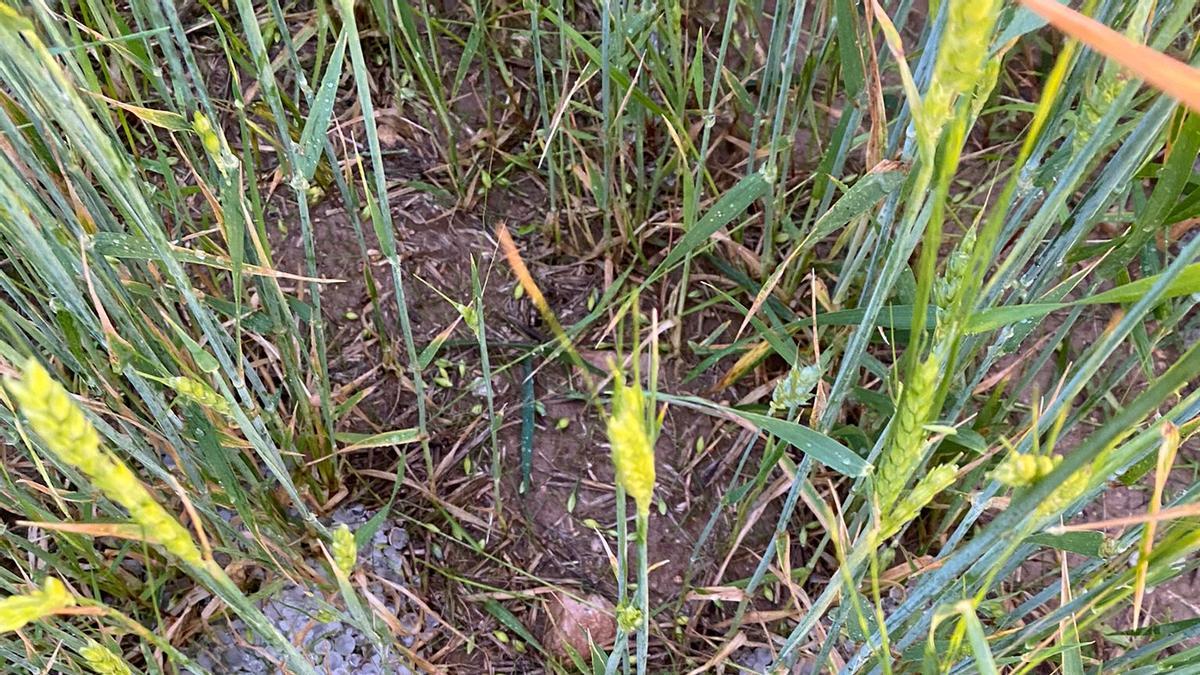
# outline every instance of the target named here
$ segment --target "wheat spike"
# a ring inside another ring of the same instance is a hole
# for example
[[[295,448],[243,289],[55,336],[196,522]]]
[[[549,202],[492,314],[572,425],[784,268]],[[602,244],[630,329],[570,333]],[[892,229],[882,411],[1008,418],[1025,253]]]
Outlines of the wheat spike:
[[[186,377],[178,376],[164,379],[165,383],[182,396],[202,406],[207,407],[226,417],[232,417],[232,409],[227,399],[202,381]]]
[[[807,403],[811,398],[813,389],[820,380],[822,373],[819,365],[813,364],[807,366],[799,367],[793,366],[788,373],[777,385],[773,393],[770,406],[772,410],[792,410]]]
[[[1049,474],[1063,459],[1062,455],[1036,455],[1032,453],[1020,453],[1012,452],[1002,462],[995,467],[991,473],[991,477],[1004,485],[1015,488],[1029,486]]]
[[[904,387],[890,440],[887,445],[874,479],[874,490],[879,505],[884,513],[888,512],[920,461],[925,439],[924,426],[929,420],[941,362],[933,354],[918,362],[909,382]]]
[[[1092,472],[1091,466],[1086,466],[1073,473],[1065,480],[1043,501],[1035,509],[1034,521],[1039,521],[1045,518],[1059,513],[1078,498],[1086,488],[1090,480]]]
[[[43,587],[25,594],[10,596],[0,600],[0,632],[16,631],[29,623],[75,605],[77,601],[59,578],[47,577],[43,583]]]
[[[331,553],[338,570],[347,575],[353,570],[356,563],[357,553],[354,535],[347,525],[342,524],[333,530]]]
[[[985,77],[984,63],[991,41],[991,35],[999,13],[1000,0],[949,0],[947,19],[929,85],[921,104],[921,113],[917,120],[918,140],[928,152],[933,149],[959,94],[975,94],[977,84]]]
[[[889,538],[911,521],[940,493],[954,483],[959,467],[951,463],[939,465],[928,472],[900,502],[891,510],[885,513],[878,537],[879,542]]]
[[[81,649],[79,653],[85,660],[89,668],[99,675],[131,675],[131,670],[120,657],[107,648],[94,641],[90,641],[87,645]]]
[[[189,532],[171,515],[164,510],[125,463],[100,447],[98,433],[63,387],[34,359],[30,358],[25,364],[21,379],[9,379],[6,383],[33,431],[42,439],[46,447],[62,461],[75,467],[86,476],[96,488],[128,511],[132,520],[142,527],[145,537],[189,563],[201,564],[202,557]]]
[[[639,383],[625,384],[623,376],[616,372],[611,414],[607,422],[607,429],[617,481],[635,501],[639,515],[648,515],[656,477],[654,461],[653,436],[647,422],[647,414],[643,393]]]

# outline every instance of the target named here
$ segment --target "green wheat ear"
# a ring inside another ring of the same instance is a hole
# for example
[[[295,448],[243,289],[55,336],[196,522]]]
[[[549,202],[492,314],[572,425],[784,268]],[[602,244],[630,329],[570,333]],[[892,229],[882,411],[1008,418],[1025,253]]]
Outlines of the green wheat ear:
[[[6,632],[20,629],[27,624],[53,614],[76,604],[76,599],[59,579],[47,576],[42,588],[25,594],[10,596],[0,600],[0,632]]]
[[[141,526],[146,539],[161,546],[184,561],[199,566],[204,559],[188,532],[172,514],[167,513],[123,461],[101,448],[96,430],[67,392],[35,359],[31,358],[25,364],[20,379],[8,378],[6,385],[32,429],[42,440],[47,448],[62,461],[75,467],[87,477],[91,483],[110,499],[124,507],[129,513],[132,521]]]
[[[640,516],[648,515],[656,479],[654,459],[653,436],[648,425],[644,395],[638,382],[626,385],[622,374],[616,372],[612,411],[607,423],[607,429],[617,481],[635,501]]]
[[[985,64],[993,30],[1001,7],[999,0],[951,0],[947,10],[947,18],[929,86],[921,103],[921,113],[917,119],[918,139],[925,153],[931,153],[944,126],[951,116],[955,102],[960,95],[974,95],[979,84],[991,76]]]
[[[331,554],[339,571],[347,575],[354,569],[357,557],[357,547],[353,533],[347,525],[341,523],[333,532],[331,548]]]
[[[166,378],[163,381],[180,395],[200,405],[211,409],[225,417],[229,418],[233,417],[233,411],[227,399],[202,381],[187,377],[178,376]]]
[[[959,467],[951,462],[937,466],[930,470],[894,508],[883,515],[881,527],[877,535],[877,541],[881,542],[895,534],[905,525],[911,521],[939,494],[955,482]]]
[[[119,656],[107,648],[94,641],[90,641],[79,652],[86,662],[89,668],[99,675],[130,675],[132,671]]]
[[[882,513],[888,512],[899,496],[921,460],[926,436],[924,427],[933,413],[933,401],[939,376],[940,360],[932,354],[919,362],[902,392],[892,434],[882,456],[874,478],[875,495]]]

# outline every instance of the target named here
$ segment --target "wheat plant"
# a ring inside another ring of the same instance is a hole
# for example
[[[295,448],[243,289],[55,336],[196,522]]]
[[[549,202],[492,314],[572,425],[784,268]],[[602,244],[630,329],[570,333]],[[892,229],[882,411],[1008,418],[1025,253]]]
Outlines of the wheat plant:
[[[1200,623],[1185,610],[1200,560],[1196,441],[1200,423],[1200,85],[1196,0],[803,0],[651,3],[475,0],[455,6],[414,0],[35,2],[0,4],[0,426],[0,656],[5,672],[176,673],[266,668],[287,672],[947,672],[1190,672],[1200,660]],[[227,658],[216,665],[200,656],[215,640]]]

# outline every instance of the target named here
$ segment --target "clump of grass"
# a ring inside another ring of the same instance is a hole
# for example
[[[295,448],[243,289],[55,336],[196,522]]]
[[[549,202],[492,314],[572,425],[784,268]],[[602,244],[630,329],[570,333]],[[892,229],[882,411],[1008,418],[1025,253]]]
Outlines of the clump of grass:
[[[190,534],[175,517],[168,513],[123,461],[101,447],[98,432],[66,391],[37,360],[30,358],[25,362],[20,378],[7,378],[5,385],[16,401],[22,414],[48,450],[66,464],[79,470],[103,495],[127,509],[132,527],[131,534],[159,546],[176,557],[234,606],[244,620],[280,649],[292,668],[301,673],[313,672],[309,663],[248,600],[220,566],[209,557],[204,556]],[[13,628],[75,602],[60,581],[50,577],[44,590],[23,598],[10,598]]]

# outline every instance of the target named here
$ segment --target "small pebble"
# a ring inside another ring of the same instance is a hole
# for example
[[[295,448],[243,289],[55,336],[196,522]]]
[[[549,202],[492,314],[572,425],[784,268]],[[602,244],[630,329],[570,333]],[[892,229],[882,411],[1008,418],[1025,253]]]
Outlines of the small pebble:
[[[408,534],[403,528],[397,527],[393,527],[388,534],[388,542],[394,549],[402,549],[406,547],[408,543]]]
[[[348,656],[353,653],[357,642],[354,634],[349,631],[343,631],[334,638],[333,643],[333,651],[343,656]]]
[[[222,652],[222,661],[224,665],[230,668],[239,668],[244,665],[246,658],[244,652],[240,649],[236,647],[231,647]]]

